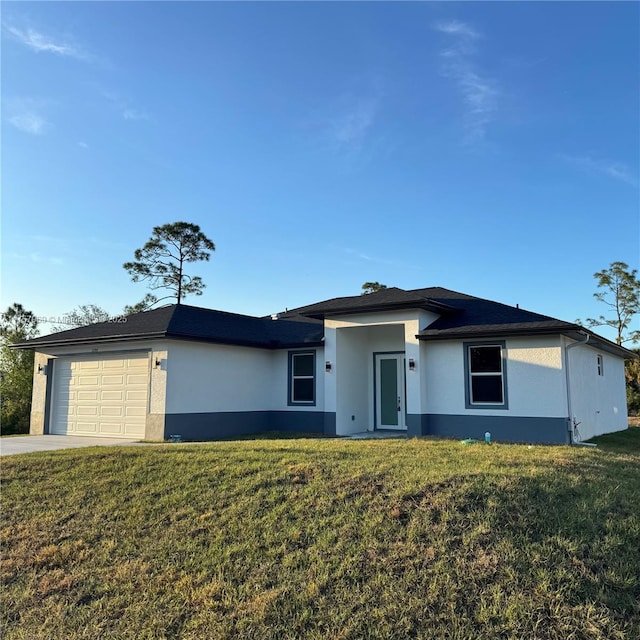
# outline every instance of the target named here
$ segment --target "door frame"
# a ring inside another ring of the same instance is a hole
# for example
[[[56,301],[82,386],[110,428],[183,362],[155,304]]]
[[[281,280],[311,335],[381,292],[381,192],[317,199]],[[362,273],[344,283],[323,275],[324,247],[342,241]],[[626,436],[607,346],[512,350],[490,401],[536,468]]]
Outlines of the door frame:
[[[373,431],[380,430],[390,430],[407,431],[407,403],[406,380],[406,353],[403,349],[397,351],[389,351],[373,352],[373,418]],[[379,360],[379,356],[392,356],[402,357],[401,361],[401,365],[398,369],[400,373],[398,381],[398,387],[401,393],[401,424],[397,426],[378,427],[378,395],[379,391],[377,382],[378,376]]]

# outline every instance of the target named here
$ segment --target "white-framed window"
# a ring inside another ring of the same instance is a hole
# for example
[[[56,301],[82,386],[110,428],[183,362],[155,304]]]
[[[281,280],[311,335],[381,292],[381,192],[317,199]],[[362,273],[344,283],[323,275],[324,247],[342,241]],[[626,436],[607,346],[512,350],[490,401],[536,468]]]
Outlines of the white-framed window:
[[[465,343],[465,372],[466,408],[496,408],[507,409],[505,343],[499,341],[488,343]]]
[[[596,359],[597,368],[597,372],[598,376],[604,376],[603,358],[602,354],[597,354]]]
[[[288,405],[315,405],[316,398],[315,351],[289,351],[289,364]]]

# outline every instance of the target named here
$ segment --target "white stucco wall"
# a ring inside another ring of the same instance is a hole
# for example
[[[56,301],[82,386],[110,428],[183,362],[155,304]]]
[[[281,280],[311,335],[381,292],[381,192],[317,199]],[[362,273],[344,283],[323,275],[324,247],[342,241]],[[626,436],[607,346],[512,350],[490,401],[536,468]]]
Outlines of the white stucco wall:
[[[168,383],[166,413],[193,413],[251,411],[324,411],[324,360],[322,348],[269,350],[237,346],[178,341],[171,341],[167,363]],[[316,405],[288,405],[288,351],[305,351],[316,350]]]
[[[371,351],[368,347],[368,328],[343,328],[336,332],[337,345],[339,357],[335,372],[336,384],[336,424],[340,426],[339,434],[343,435],[365,431],[371,427],[372,414],[370,402],[369,387],[370,372],[372,368],[371,359]]]
[[[272,353],[268,350],[222,345],[181,341],[170,341],[167,365],[167,388],[166,413],[194,413],[267,410],[271,402]]]
[[[465,415],[481,415],[559,417],[567,417],[567,404],[564,372],[562,366],[562,349],[559,336],[497,339],[506,341],[507,354],[507,381],[508,409],[466,409],[465,398],[464,341],[426,342],[423,348],[423,356],[426,360],[425,392],[426,396],[426,412],[437,414]]]
[[[624,361],[620,358],[588,346],[578,346],[569,350],[569,367],[571,378],[571,401],[573,417],[580,423],[577,428],[580,439],[585,440],[597,435],[626,429],[628,424],[624,370]],[[598,353],[603,356],[603,376],[598,375],[597,358]]]

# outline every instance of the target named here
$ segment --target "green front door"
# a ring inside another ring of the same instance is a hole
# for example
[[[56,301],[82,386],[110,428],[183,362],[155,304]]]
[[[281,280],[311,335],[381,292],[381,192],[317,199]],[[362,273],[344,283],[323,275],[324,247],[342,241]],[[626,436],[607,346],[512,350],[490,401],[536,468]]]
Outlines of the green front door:
[[[404,378],[404,354],[375,354],[376,381],[376,429],[405,429],[405,401]]]

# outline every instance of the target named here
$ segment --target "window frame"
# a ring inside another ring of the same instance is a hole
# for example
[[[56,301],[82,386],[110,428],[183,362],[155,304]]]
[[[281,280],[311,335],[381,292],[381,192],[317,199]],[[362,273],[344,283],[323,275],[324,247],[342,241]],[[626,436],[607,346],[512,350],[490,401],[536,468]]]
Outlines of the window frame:
[[[604,375],[604,358],[602,354],[596,354],[596,367],[598,376],[603,377]]]
[[[316,363],[317,359],[315,350],[302,350],[298,351],[288,351],[288,378],[287,401],[287,406],[316,406],[317,396],[317,376]],[[309,401],[305,400],[295,400],[293,396],[294,390],[294,379],[311,379],[313,382],[313,400]],[[294,375],[294,360],[296,356],[308,356],[312,356],[312,363],[313,371],[312,375]]]
[[[464,356],[465,401],[465,409],[481,410],[486,409],[509,410],[508,398],[507,369],[507,354],[506,341],[501,340],[463,342]],[[500,373],[502,385],[502,402],[474,402],[472,396],[472,376],[496,376],[499,372],[485,372],[471,373],[471,348],[496,347],[500,348],[501,368]]]

